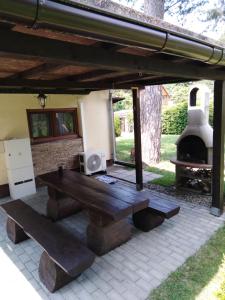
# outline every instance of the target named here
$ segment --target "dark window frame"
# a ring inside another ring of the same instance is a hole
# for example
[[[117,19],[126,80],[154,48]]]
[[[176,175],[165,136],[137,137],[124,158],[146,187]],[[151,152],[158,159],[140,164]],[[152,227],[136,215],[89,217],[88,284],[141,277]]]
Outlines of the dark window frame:
[[[27,109],[27,116],[29,133],[31,141],[32,144],[36,144],[41,143],[58,141],[59,140],[72,139],[79,138],[78,117],[77,108],[56,108],[52,109],[48,108],[50,109]],[[32,132],[31,115],[37,113],[48,113],[50,117],[50,131],[51,135],[47,137],[33,137]],[[75,132],[73,134],[69,133],[68,134],[60,135],[57,134],[56,113],[63,113],[65,112],[70,112],[74,114],[73,123]]]

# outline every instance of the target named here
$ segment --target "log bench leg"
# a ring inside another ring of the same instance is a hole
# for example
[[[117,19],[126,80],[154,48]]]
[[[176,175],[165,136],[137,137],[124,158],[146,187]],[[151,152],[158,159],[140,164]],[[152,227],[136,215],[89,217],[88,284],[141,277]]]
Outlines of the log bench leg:
[[[102,221],[100,216],[92,215],[90,224],[88,225],[87,232],[87,244],[90,249],[95,253],[100,256],[108,252],[117,247],[131,238],[131,225],[125,220],[121,220],[117,222],[107,222],[106,220]]]
[[[75,277],[72,277],[68,274],[53,261],[45,251],[44,251],[41,256],[39,266],[39,277],[41,281],[46,287],[49,291],[53,293],[54,292],[60,288],[64,286],[79,276],[79,275]]]
[[[53,220],[56,221],[63,218],[67,217],[78,212],[82,209],[81,205],[76,201],[72,199],[67,197],[63,194],[51,188],[48,188],[49,200],[48,198],[47,209],[47,216]]]
[[[7,234],[9,239],[15,244],[16,244],[25,240],[29,238],[20,226],[14,221],[10,218],[8,216],[7,220],[6,227]]]
[[[133,222],[136,228],[137,228],[145,232],[147,232],[160,225],[163,223],[165,218],[162,216],[151,212],[149,208],[147,208],[138,212],[133,215]]]

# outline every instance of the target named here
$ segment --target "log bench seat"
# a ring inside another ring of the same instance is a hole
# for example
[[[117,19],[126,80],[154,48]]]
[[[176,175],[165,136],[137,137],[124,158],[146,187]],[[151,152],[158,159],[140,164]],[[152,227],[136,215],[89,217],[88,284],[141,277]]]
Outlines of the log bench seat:
[[[179,213],[180,207],[177,205],[171,202],[164,199],[156,198],[152,198],[151,196],[150,201],[148,208],[146,208],[134,214],[133,215],[133,221],[135,226],[139,229],[146,232],[151,230],[156,227],[160,225],[164,222],[165,218],[168,219],[172,218],[174,216]]]
[[[99,181],[95,179],[70,170],[64,170],[62,175],[58,172],[54,172],[38,176],[41,182],[48,186],[48,190],[49,198],[47,208],[48,206],[48,216],[54,220],[59,216],[66,215],[61,212],[63,205],[60,206],[60,202],[63,201],[64,197],[69,197],[84,209],[89,214],[89,222],[86,233],[87,233],[87,245],[94,253],[100,256],[108,252],[126,242],[132,237],[132,227],[127,218],[138,211],[148,207],[149,200],[146,195],[138,193],[134,195],[119,188],[113,187],[105,183]],[[74,214],[77,210],[76,205],[74,210],[71,206],[71,211],[67,210],[70,214]]]
[[[53,223],[45,217],[40,215],[24,202],[20,200],[16,200],[7,203],[0,206],[3,211],[5,211],[8,216],[7,223],[7,234],[11,241],[16,244],[30,237],[38,243],[42,247],[44,251],[41,256],[39,266],[39,275],[40,279],[50,292],[53,292],[65,285],[76,278],[85,270],[91,266],[94,261],[95,255],[73,235],[57,224]]]

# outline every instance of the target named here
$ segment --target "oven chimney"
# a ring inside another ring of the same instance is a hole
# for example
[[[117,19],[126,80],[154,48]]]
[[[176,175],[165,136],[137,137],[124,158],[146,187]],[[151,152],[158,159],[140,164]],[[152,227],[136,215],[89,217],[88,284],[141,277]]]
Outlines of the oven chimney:
[[[213,130],[209,123],[209,109],[210,91],[206,86],[200,85],[202,86],[194,86],[190,91],[188,107],[188,118],[186,127],[176,142],[177,148],[177,158],[170,161],[176,165],[176,186],[181,187],[182,186],[186,188],[192,187],[199,188],[205,192],[210,192],[211,188],[210,186],[211,182],[210,176],[211,172],[212,164],[213,134]]]

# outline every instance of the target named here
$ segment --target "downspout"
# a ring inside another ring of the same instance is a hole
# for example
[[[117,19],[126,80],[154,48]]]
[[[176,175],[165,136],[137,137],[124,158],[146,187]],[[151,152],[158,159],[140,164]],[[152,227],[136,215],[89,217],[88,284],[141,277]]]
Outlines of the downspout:
[[[81,34],[85,34],[85,36],[94,37],[101,40],[114,42],[123,45],[140,47],[144,49],[153,49],[157,52],[162,52],[192,59],[215,65],[225,65],[225,53],[223,47],[215,46],[174,33],[145,24],[140,24],[133,21],[122,20],[121,18],[109,15],[104,12],[94,11],[90,8],[84,8],[75,3],[66,4],[61,1],[39,0],[24,0],[20,1],[14,0],[0,0],[0,18],[4,20],[21,22],[29,26],[34,26],[40,28],[50,28],[66,32],[71,32]]]
[[[84,111],[84,104],[83,100],[80,100],[79,103],[80,114],[81,124],[82,137],[83,145],[83,151],[86,152],[87,150],[87,144],[86,127],[84,115],[85,114]]]
[[[113,103],[112,95],[112,90],[109,90],[109,99],[108,103],[109,111],[109,119],[110,137],[110,141],[111,157],[113,161],[113,163],[116,159],[116,155],[115,138],[114,121]]]

